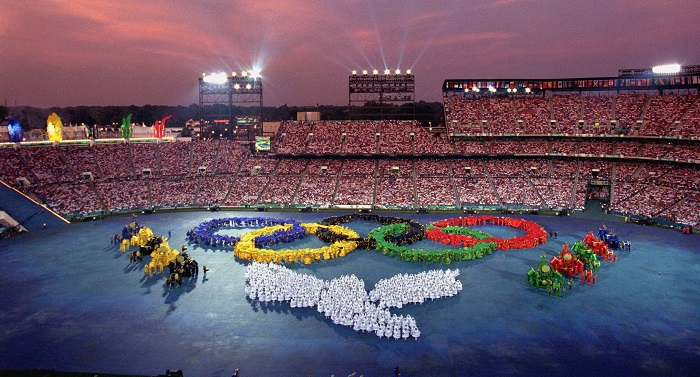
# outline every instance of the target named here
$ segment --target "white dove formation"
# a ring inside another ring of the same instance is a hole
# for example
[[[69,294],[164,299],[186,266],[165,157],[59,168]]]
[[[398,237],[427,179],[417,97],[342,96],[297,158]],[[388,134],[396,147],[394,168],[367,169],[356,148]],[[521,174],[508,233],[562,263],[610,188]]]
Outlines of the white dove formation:
[[[411,303],[423,303],[427,298],[432,300],[458,294],[462,289],[462,283],[456,279],[460,270],[437,270],[425,271],[418,274],[401,274],[388,279],[381,279],[368,295],[363,281],[354,275],[344,275],[328,282],[309,275],[297,273],[281,265],[252,262],[245,272],[246,284],[245,292],[251,300],[289,302],[291,307],[315,307],[335,324],[352,327],[356,331],[374,332],[377,336],[397,339],[418,338],[420,333],[414,318],[409,315],[405,317],[390,313],[389,308],[402,306]]]

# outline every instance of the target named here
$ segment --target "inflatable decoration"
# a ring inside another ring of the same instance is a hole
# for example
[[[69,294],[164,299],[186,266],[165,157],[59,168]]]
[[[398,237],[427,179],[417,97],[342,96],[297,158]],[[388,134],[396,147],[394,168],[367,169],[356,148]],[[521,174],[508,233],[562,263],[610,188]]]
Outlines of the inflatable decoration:
[[[392,239],[400,239],[400,235],[405,233],[409,230],[409,225],[405,223],[398,223],[385,226],[375,229],[370,232],[369,236],[375,240],[376,250],[385,255],[396,257],[402,260],[412,262],[427,262],[449,264],[453,261],[465,261],[479,259],[494,252],[497,248],[496,242],[488,242],[476,243],[469,247],[466,246],[458,249],[432,250],[412,249],[390,241]],[[480,237],[490,237],[490,235],[480,232]],[[472,230],[475,235],[477,231]]]
[[[151,260],[148,264],[144,266],[144,272],[150,276],[151,276],[155,273],[159,273],[164,271],[164,268],[177,260],[179,253],[178,251],[173,249],[168,245],[167,241],[162,241],[150,254]]]
[[[132,113],[131,115],[130,113],[127,117],[123,118],[121,128],[121,137],[125,139],[128,139],[132,137],[133,128],[131,124]]]
[[[155,273],[163,272],[164,268],[177,261],[179,252],[171,248],[168,243],[166,237],[162,237],[156,236],[150,228],[139,225],[135,221],[130,223],[122,229],[122,239],[120,245],[120,251],[127,251],[131,246],[139,246],[138,255],[150,255],[151,261],[144,266],[144,273],[151,276]]]
[[[60,118],[56,113],[52,113],[48,118],[46,122],[47,124],[47,134],[49,141],[63,141],[63,124]]]
[[[9,141],[14,143],[23,142],[23,131],[21,126],[19,122],[16,118],[11,118],[8,123],[8,129]]]
[[[372,332],[379,337],[398,339],[419,338],[420,332],[413,316],[392,315],[389,309],[393,307],[400,308],[404,305],[412,303],[422,303],[428,299],[432,300],[457,295],[462,289],[462,284],[457,278],[460,270],[437,270],[422,272],[418,274],[401,274],[388,279],[381,279],[372,291],[367,292],[363,281],[352,275],[324,281],[313,276],[295,272],[285,267],[271,263],[267,264],[253,262],[247,267],[245,292],[250,300],[258,300],[262,303],[288,301],[292,308],[315,308],[336,324],[350,327],[359,332]]]
[[[215,234],[216,230],[223,227],[230,228],[260,228],[275,225],[290,224],[294,224],[294,232],[287,234],[286,237],[291,237],[302,238],[306,233],[298,221],[290,219],[264,218],[259,217],[253,218],[239,217],[233,218],[222,218],[209,220],[201,223],[187,232],[187,237],[191,243],[215,247],[230,247],[235,245],[242,238],[234,236],[222,235]],[[265,242],[266,238],[262,237],[259,242]],[[287,243],[292,241],[283,241]]]
[[[463,246],[467,247],[472,246],[479,242],[495,242],[498,249],[503,250],[529,248],[546,243],[547,237],[546,231],[538,224],[534,222],[516,218],[490,216],[486,215],[484,216],[473,216],[447,219],[432,223],[432,227],[426,230],[426,237],[430,240],[434,242],[456,246]],[[479,225],[506,226],[527,231],[526,235],[505,239],[494,237],[482,239],[477,238],[474,234],[467,232],[461,234],[453,227],[460,227],[477,226]],[[444,231],[445,227],[449,229],[449,232]]]
[[[325,225],[339,225],[356,221],[363,221],[382,224],[385,225],[403,223],[408,225],[407,231],[400,234],[400,239],[389,240],[389,242],[400,244],[412,244],[425,238],[425,230],[422,224],[412,220],[395,217],[385,216],[381,216],[373,214],[353,214],[344,216],[334,216],[321,220],[318,224]],[[333,233],[333,228],[322,228],[318,230],[317,236],[325,242],[332,243],[341,240],[357,242],[359,248],[367,250],[374,249],[376,246],[374,238],[357,236],[356,238],[348,239],[344,235]]]
[[[165,132],[166,122],[173,117],[171,116],[173,115],[168,115],[162,119],[155,122],[153,127],[154,137],[157,138],[161,138],[165,137]]]
[[[602,240],[595,238],[592,231],[583,238],[583,242],[597,255],[603,257],[603,261],[613,262],[617,262],[617,255],[611,250],[606,242]]]
[[[610,248],[614,249],[618,249],[623,247],[625,241],[621,241],[617,235],[611,230],[608,230],[604,224],[597,232],[597,237],[605,242]]]
[[[591,270],[595,272],[599,271],[600,265],[600,261],[598,260],[596,255],[590,247],[582,241],[578,241],[570,248],[578,260],[582,261],[586,270]]]
[[[263,244],[267,246],[271,246],[280,242],[291,242],[300,237],[289,236],[292,232],[296,232],[292,223],[267,227],[249,232],[243,235],[240,240],[234,247],[234,254],[239,258],[245,260],[252,260],[264,263],[292,263],[300,261],[307,265],[313,261],[333,259],[344,256],[357,248],[357,242],[342,240],[336,241],[330,245],[319,248],[309,248],[285,250],[260,249],[258,245]],[[319,228],[331,228],[334,233],[342,234],[347,237],[359,237],[359,235],[351,229],[339,226],[326,226],[315,223],[301,224],[306,234],[316,234]]]
[[[549,262],[546,259],[546,254],[541,254],[541,260],[535,268],[530,268],[527,273],[527,280],[529,285],[533,287],[546,289],[549,296],[554,295],[555,297],[564,296],[566,291],[564,284],[566,283],[562,274],[551,267]]]
[[[567,277],[571,277],[583,273],[585,266],[583,262],[576,257],[568,248],[568,244],[564,243],[560,254],[550,259],[550,266],[556,271]]]

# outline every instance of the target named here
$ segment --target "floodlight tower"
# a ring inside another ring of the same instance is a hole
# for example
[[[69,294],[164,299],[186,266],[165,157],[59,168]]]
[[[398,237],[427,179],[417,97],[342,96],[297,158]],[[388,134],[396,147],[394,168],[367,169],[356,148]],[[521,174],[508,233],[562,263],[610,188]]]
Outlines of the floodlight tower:
[[[262,135],[263,109],[263,97],[262,82],[260,72],[255,69],[251,71],[232,72],[230,76],[225,73],[204,74],[199,79],[199,100],[200,122],[200,134],[206,122],[226,123],[232,128],[233,139],[253,141],[257,135]],[[238,116],[234,116],[233,106],[241,106],[243,110]]]
[[[403,72],[398,69],[393,72],[387,69],[381,73],[376,69],[372,71],[364,70],[360,72],[354,70],[349,77],[349,111],[350,119],[357,119],[365,117],[384,119],[390,115],[385,113],[385,104],[395,105],[399,106],[409,104],[411,111],[409,117],[415,120],[415,78],[410,69]],[[361,114],[357,110],[360,106],[364,110]]]

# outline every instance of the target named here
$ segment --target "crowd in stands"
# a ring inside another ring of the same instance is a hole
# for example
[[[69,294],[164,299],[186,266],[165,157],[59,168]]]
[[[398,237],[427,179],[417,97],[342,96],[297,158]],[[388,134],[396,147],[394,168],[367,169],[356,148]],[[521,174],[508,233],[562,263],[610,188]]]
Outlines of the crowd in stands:
[[[301,177],[297,175],[276,175],[269,180],[266,186],[263,190],[257,202],[265,204],[290,204],[299,184],[301,180]]]
[[[543,178],[532,178],[533,185],[548,207],[562,207],[571,208],[571,196],[573,188],[573,179]]]
[[[209,176],[210,175],[200,178],[198,194],[195,203],[202,205],[216,205],[222,203],[231,185],[233,177],[232,175]]]
[[[563,178],[574,179],[576,174],[577,168],[577,162],[573,161],[560,159],[551,160],[552,170],[555,178]]]
[[[225,203],[228,206],[233,206],[241,204],[245,204],[249,205],[254,204],[259,196],[262,189],[264,188],[268,181],[268,176],[264,175],[258,175],[254,176],[237,176],[231,188]]]
[[[19,149],[21,157],[31,174],[30,178],[36,178],[36,182],[40,184],[56,183],[64,183],[73,182],[75,178],[73,174],[65,162],[59,148],[51,146],[41,146],[39,147],[23,147]]]
[[[646,94],[628,93],[619,94],[615,99],[615,116],[619,126],[631,128],[631,134],[641,134],[641,130],[637,126],[637,121],[642,119],[642,114],[645,107],[647,97]]]
[[[405,159],[382,159],[378,161],[378,174],[385,177],[387,176],[402,177],[409,177],[413,175],[413,164],[411,160]]]
[[[336,194],[333,202],[337,205],[372,205],[373,201],[375,183],[375,179],[372,177],[351,177],[341,176],[336,189]]]
[[[346,136],[343,143],[342,152],[350,154],[377,154],[377,123],[372,121],[358,121],[346,123]]]
[[[200,168],[204,168],[205,174],[213,174],[215,170],[215,165],[218,149],[219,140],[213,139],[209,139],[205,140],[191,140],[192,157],[191,174],[198,173]]]
[[[443,99],[445,108],[446,124],[449,134],[528,134],[532,135],[543,134],[616,134],[625,133],[631,135],[654,136],[700,136],[700,105],[697,94],[682,94],[650,95],[632,92],[618,94],[613,96],[569,94],[548,96],[478,97],[447,94]]]
[[[275,172],[276,176],[277,175],[302,174],[306,167],[307,159],[281,159],[277,165]]]
[[[310,206],[316,204],[323,207],[330,206],[333,201],[333,195],[335,191],[337,180],[335,176],[313,176],[309,175],[302,180],[293,202]]]
[[[144,169],[150,169],[152,175],[160,174],[160,172],[158,160],[159,144],[147,143],[133,143],[129,145],[133,159],[133,164],[136,174],[141,175]]]
[[[465,177],[455,178],[455,182],[459,197],[459,201],[462,206],[469,205],[481,205],[496,206],[501,204],[492,188],[488,177],[484,176],[476,176],[472,177]]]
[[[59,147],[63,152],[66,157],[66,161],[67,165],[72,171],[77,180],[83,179],[82,174],[84,172],[91,172],[96,179],[101,176],[98,169],[95,155],[91,147],[84,146],[70,145],[68,146],[61,146]]]
[[[610,96],[583,96],[583,118],[585,121],[586,133],[599,134],[613,134],[613,128],[611,122],[614,118],[613,113],[613,102],[614,98]]]
[[[309,159],[306,171],[308,175],[319,175],[332,176],[334,177],[338,175],[341,169],[342,164],[342,160],[335,159],[319,158]]]
[[[416,191],[420,207],[439,206],[456,206],[456,199],[454,187],[452,179],[449,177],[422,177],[416,179]]]
[[[126,209],[146,208],[150,207],[150,203],[148,187],[148,183],[144,180],[114,180],[95,182],[95,187],[99,196],[102,200],[106,208],[111,211]]]
[[[313,123],[304,121],[300,122],[286,121],[281,123],[278,132],[279,137],[276,144],[276,152],[286,154],[302,153],[305,151],[309,136],[313,128]]]
[[[237,173],[242,162],[246,155],[246,149],[234,143],[226,142],[220,142],[219,149],[216,165],[216,174],[233,174]]]
[[[689,136],[691,135],[700,136],[700,97],[696,94],[694,94],[695,100],[688,108],[686,112],[682,117],[680,123],[676,125],[669,133],[670,136]]]
[[[149,179],[151,197],[153,206],[165,206],[174,207],[180,205],[190,205],[194,203],[195,199],[195,194],[197,186],[197,179],[193,177],[168,177]]]
[[[556,133],[564,133],[562,129],[552,127],[550,121],[552,118],[550,114],[549,100],[542,98],[516,98],[514,101],[519,115],[517,120],[518,124],[517,133],[541,134]],[[554,130],[557,132],[552,132]]]
[[[700,161],[700,146],[693,146],[677,145],[666,154],[666,157],[676,159],[680,161],[686,161],[691,160]]]
[[[697,95],[693,96],[689,95],[666,95],[664,96],[653,96],[649,98],[649,103],[644,115],[644,135],[657,136],[665,135],[670,128],[675,126],[675,122],[680,120],[686,112],[689,106],[693,104],[697,99]]]
[[[420,160],[415,160],[414,163],[415,170],[418,176],[425,177],[429,176],[434,177],[438,176],[443,177],[450,176],[451,169],[448,165],[448,161],[443,159],[422,159]]]
[[[589,142],[579,142],[578,154],[586,154],[598,156],[605,155],[613,155],[613,143],[609,142],[599,141],[593,141]]]
[[[306,151],[313,154],[336,154],[340,152],[343,141],[343,134],[345,130],[344,123],[342,122],[317,122],[313,128],[313,137],[309,140]]]
[[[579,120],[583,120],[582,105],[582,97],[578,95],[554,95],[552,99],[553,117],[550,119],[555,119],[557,122],[556,127],[557,133],[572,134],[580,133],[579,126]]]
[[[698,160],[700,146],[671,143],[667,140],[649,141],[562,139],[539,137],[453,140],[427,131],[416,122],[382,121],[339,122],[283,122],[277,135],[277,155],[251,153],[248,149],[227,140],[148,143],[97,143],[93,145],[15,146],[0,149],[0,179],[18,188],[17,177],[26,177],[30,182],[29,189],[45,200],[49,206],[66,215],[161,206],[291,204],[330,206],[337,205],[373,205],[379,207],[409,207],[502,205],[584,208],[590,179],[613,181],[610,210],[653,217],[660,216],[697,224],[698,168],[667,164],[655,159]],[[613,118],[633,125],[633,132],[644,135],[669,128],[677,131],[682,125],[700,123],[697,96],[680,96],[658,99],[654,96],[627,94],[611,98],[570,95],[532,100],[505,98],[469,99],[461,97],[445,98],[446,108],[457,122],[451,122],[453,131],[464,121],[472,131],[499,133],[541,132],[551,127],[550,118],[557,118],[556,132],[568,132],[582,119],[608,124]],[[637,156],[653,160],[615,161],[599,159],[600,155]],[[485,154],[534,154],[540,157],[494,158]],[[329,156],[288,156],[296,153],[309,153]],[[343,156],[336,153],[369,154],[373,156]],[[83,171],[92,173],[94,181],[82,176]],[[585,154],[589,158],[571,159],[574,154]],[[451,154],[446,158],[435,158],[435,154]],[[141,171],[146,168],[151,169],[150,176]],[[549,153],[567,156],[544,156]],[[203,175],[199,167],[207,168]]]
[[[106,179],[124,179],[133,177],[134,173],[132,168],[131,157],[128,144],[124,143],[118,144],[95,144],[92,148],[95,154],[95,158],[100,172],[100,177]]]
[[[191,154],[190,143],[186,142],[174,142],[170,143],[161,143],[159,150],[160,172],[163,176],[178,176],[186,174],[188,172],[191,165]]]
[[[91,186],[83,183],[77,184],[63,184],[48,186],[38,186],[35,191],[39,196],[45,198],[47,205],[58,213],[64,216],[71,215],[76,215],[85,216],[90,213],[102,211],[104,209]]]
[[[382,176],[377,179],[377,184],[376,205],[380,207],[406,207],[415,205],[415,198],[412,178],[390,177]]]

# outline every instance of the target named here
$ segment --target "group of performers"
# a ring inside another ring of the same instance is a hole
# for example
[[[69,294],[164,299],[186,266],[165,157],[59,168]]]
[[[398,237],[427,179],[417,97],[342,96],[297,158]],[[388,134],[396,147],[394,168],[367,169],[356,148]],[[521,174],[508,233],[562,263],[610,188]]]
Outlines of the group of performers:
[[[186,248],[183,245],[183,253],[173,260],[168,264],[169,276],[166,280],[166,286],[170,288],[181,287],[183,282],[183,277],[193,277],[198,275],[199,271],[199,266],[196,260],[190,258],[190,256],[185,252]]]

